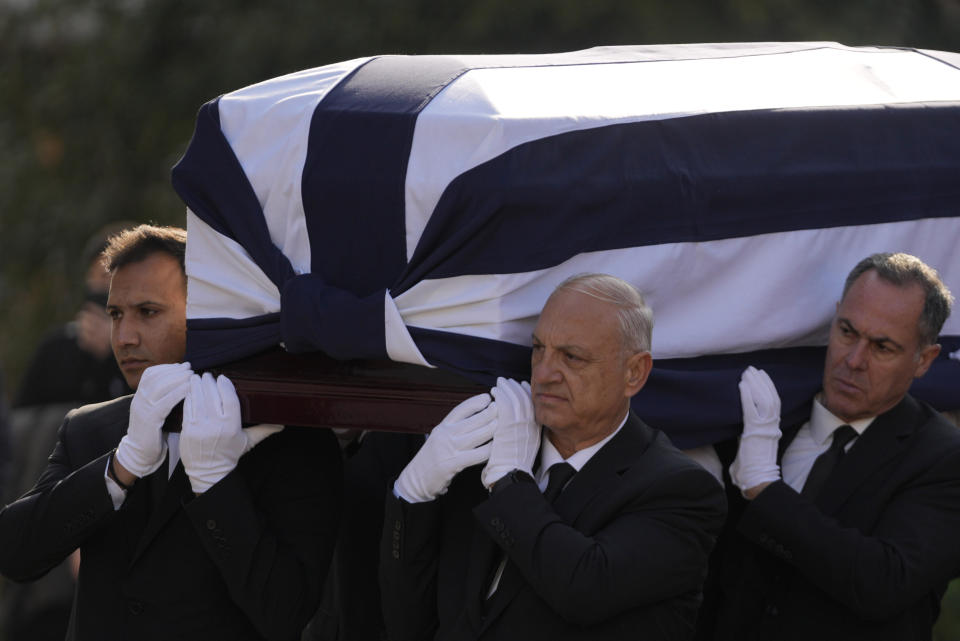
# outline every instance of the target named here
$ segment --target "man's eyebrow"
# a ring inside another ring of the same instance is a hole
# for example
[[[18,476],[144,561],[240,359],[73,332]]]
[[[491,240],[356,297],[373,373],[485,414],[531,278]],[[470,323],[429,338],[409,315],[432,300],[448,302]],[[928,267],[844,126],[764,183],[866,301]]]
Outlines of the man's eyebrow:
[[[590,353],[586,348],[573,344],[575,345],[556,345],[555,348],[557,350],[586,355]],[[542,343],[535,333],[531,335],[533,343]]]
[[[160,307],[166,306],[163,303],[148,299],[149,300],[139,301],[134,303],[123,305],[108,302],[106,306],[108,309],[112,308],[117,309],[121,307],[130,307],[134,308],[141,307],[149,305]]]
[[[884,335],[878,336],[874,336],[866,335],[867,339],[871,342],[879,345],[890,344],[901,350],[905,349],[901,344],[889,337]],[[866,334],[857,328],[849,319],[842,317],[838,317],[838,322],[843,324],[860,336]]]

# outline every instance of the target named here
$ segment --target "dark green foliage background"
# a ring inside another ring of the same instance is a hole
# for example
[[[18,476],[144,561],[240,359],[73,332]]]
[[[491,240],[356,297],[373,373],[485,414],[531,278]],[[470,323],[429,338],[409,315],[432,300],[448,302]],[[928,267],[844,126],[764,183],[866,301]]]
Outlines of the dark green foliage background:
[[[72,317],[81,298],[80,252],[88,235],[103,224],[121,219],[183,225],[185,208],[169,186],[169,170],[189,142],[197,107],[219,94],[284,73],[360,56],[381,54],[557,52],[610,44],[786,40],[832,40],[851,45],[891,45],[960,51],[960,0],[671,0],[477,0],[469,4],[450,0],[356,0],[349,2],[274,0],[268,3],[245,0],[0,0],[0,338],[0,357],[9,396],[42,333]],[[944,629],[939,638],[958,638]]]

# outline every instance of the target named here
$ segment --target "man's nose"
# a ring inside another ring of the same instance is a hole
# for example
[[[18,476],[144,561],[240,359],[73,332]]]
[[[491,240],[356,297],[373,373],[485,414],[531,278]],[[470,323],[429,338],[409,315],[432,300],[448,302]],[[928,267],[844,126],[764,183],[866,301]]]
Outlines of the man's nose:
[[[861,370],[866,368],[868,364],[870,346],[869,341],[865,339],[860,339],[851,348],[846,357],[846,361],[849,368],[855,370]]]
[[[139,340],[139,333],[134,323],[125,318],[121,318],[113,323],[111,330],[113,341],[116,345],[123,346],[134,346],[138,344]]]
[[[558,361],[556,355],[547,353],[542,355],[532,365],[531,382],[535,384],[539,384],[559,382],[562,378],[561,372],[557,366]]]

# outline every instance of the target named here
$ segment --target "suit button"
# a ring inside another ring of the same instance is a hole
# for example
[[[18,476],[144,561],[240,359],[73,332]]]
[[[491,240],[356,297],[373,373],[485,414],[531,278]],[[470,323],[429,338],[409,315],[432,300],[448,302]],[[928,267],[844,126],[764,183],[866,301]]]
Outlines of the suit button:
[[[206,521],[206,526],[208,530],[212,530],[216,529],[217,525],[215,520],[211,519],[210,519]]]
[[[136,615],[140,615],[144,610],[145,606],[143,602],[138,600],[130,600],[128,603],[128,610],[131,614]]]
[[[775,605],[771,605],[767,607],[766,612],[769,616],[776,617],[779,613],[778,609]]]

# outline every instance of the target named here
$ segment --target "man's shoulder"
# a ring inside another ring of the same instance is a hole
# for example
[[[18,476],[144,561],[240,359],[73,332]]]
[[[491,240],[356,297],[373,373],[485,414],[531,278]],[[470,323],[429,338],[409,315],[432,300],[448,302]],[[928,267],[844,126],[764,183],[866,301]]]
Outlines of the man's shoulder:
[[[109,441],[118,440],[126,430],[129,417],[130,404],[133,396],[129,395],[107,401],[82,406],[70,411],[65,417],[61,431],[61,440],[87,439],[99,436],[105,438]],[[116,443],[109,446],[113,447]]]
[[[960,449],[960,428],[951,421],[944,415],[925,402],[908,395],[903,401],[911,403],[911,409],[917,417],[917,428],[916,433],[925,440],[930,439],[941,443],[943,447],[953,449]]]
[[[624,437],[623,442],[618,444],[614,438],[608,445],[624,448],[623,454],[632,461],[631,469],[636,473],[657,478],[671,477],[677,475],[690,478],[695,481],[703,480],[711,485],[719,485],[714,477],[700,465],[673,445],[668,436],[663,432],[648,425],[632,412],[621,431]]]
[[[106,401],[85,405],[70,411],[67,415],[67,419],[73,423],[91,421],[109,420],[116,418],[125,417],[129,414],[129,410],[133,397],[131,394]]]

